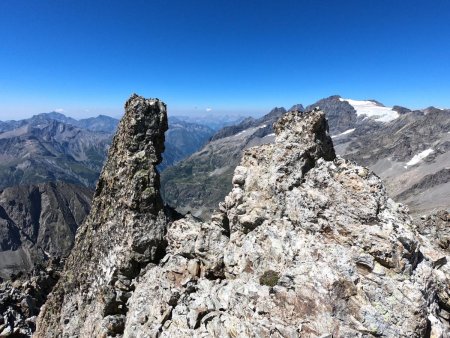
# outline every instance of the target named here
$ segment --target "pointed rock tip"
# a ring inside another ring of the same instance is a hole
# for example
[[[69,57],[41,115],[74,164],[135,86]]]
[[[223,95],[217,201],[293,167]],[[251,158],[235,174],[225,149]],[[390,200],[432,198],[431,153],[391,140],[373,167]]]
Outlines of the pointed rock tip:
[[[160,104],[160,106],[166,108],[166,104],[158,98],[145,98],[135,93],[134,92],[126,102],[125,105],[125,110],[126,110],[130,107],[135,107],[140,104],[148,105],[152,106],[156,104]]]
[[[121,162],[129,155],[138,153],[143,158],[137,162],[147,161],[156,165],[162,161],[161,153],[164,151],[164,134],[168,127],[167,114],[166,105],[158,99],[147,99],[134,93],[127,101],[125,105],[125,113],[118,125],[117,131],[111,146],[105,168],[110,169],[113,163],[117,163]],[[115,169],[108,173],[113,176]]]
[[[308,144],[315,143],[321,148],[322,157],[326,160],[332,160],[336,157],[331,137],[328,132],[328,124],[326,118],[325,113],[317,107],[310,111],[305,113],[298,111],[291,111],[283,115],[274,125],[274,129],[276,136],[275,143],[285,143],[287,142]]]

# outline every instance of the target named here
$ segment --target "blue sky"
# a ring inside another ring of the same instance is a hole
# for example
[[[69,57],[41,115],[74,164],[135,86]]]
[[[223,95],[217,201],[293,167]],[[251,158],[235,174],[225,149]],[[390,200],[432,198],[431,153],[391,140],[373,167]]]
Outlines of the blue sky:
[[[210,114],[263,114],[275,106],[290,106],[296,103],[310,104],[323,97],[335,94],[357,99],[376,99],[387,105],[398,104],[414,108],[430,106],[450,107],[450,1],[352,0],[269,1],[221,0],[90,1],[76,0],[1,0],[0,5],[0,120],[23,118],[41,112],[60,110],[71,116],[84,117],[102,114],[117,116],[121,114],[125,100],[133,92],[149,97],[158,97],[166,102],[171,114],[205,114],[210,107]]]

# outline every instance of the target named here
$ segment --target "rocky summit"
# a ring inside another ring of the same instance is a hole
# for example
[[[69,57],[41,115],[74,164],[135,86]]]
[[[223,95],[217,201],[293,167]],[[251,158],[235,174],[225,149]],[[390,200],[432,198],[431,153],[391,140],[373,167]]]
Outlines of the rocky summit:
[[[133,95],[126,104],[126,113],[120,124],[96,190],[90,215],[78,231],[74,248],[66,263],[62,276],[44,306],[37,321],[37,337],[450,337],[449,246],[436,243],[436,236],[446,232],[443,215],[426,223],[437,230],[425,230],[412,223],[406,208],[389,198],[379,177],[366,168],[336,156],[324,113],[318,110],[308,112],[292,111],[285,114],[274,124],[275,142],[246,149],[232,180],[233,188],[209,223],[190,216],[172,222],[171,211],[164,207],[159,194],[159,177],[155,167],[161,160],[166,123],[166,107],[161,101]]]

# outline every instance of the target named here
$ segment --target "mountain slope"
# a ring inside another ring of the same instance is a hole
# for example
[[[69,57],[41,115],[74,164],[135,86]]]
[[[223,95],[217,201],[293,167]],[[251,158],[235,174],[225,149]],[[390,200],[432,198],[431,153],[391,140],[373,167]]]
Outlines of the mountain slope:
[[[390,122],[371,128],[360,128],[356,126],[353,132],[343,135],[334,136],[337,152],[347,158],[352,159],[374,170],[384,181],[390,195],[408,205],[410,209],[416,213],[426,213],[430,211],[445,208],[450,208],[450,197],[448,193],[450,186],[450,178],[447,172],[450,167],[450,111],[440,110],[427,113],[423,111],[414,111],[406,112]]]
[[[0,245],[0,277],[9,278],[11,274],[30,271],[36,265],[52,258],[67,256],[73,246],[76,230],[83,221],[89,212],[92,193],[89,189],[59,182],[60,183],[46,183],[37,185],[6,188],[0,192],[0,237],[2,241]]]
[[[163,161],[159,167],[160,171],[166,168],[175,164],[198,150],[208,142],[214,132],[211,128],[199,124],[186,122],[176,117],[168,118],[169,128],[165,135],[166,140],[165,145],[165,150],[163,154]]]
[[[184,160],[165,170],[161,174],[161,192],[165,202],[177,208],[178,212],[185,213],[191,210],[196,216],[208,217],[231,188],[230,182],[234,169],[239,162],[243,150],[256,145],[271,142],[273,138],[273,123],[287,111],[283,108],[276,108],[260,119],[246,119],[236,126],[232,127],[226,127],[216,133],[208,144],[199,151]]]

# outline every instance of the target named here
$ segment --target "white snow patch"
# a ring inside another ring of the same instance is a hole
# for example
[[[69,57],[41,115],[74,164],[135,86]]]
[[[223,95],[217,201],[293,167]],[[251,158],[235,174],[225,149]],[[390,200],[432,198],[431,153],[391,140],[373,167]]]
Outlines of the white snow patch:
[[[345,135],[351,133],[355,131],[355,128],[351,129],[350,129],[343,132],[339,134],[332,136],[332,138],[341,137],[339,136]]]
[[[430,149],[425,150],[420,153],[416,155],[408,162],[406,164],[405,168],[407,168],[407,166],[412,166],[418,163],[434,152],[434,150],[430,148]]]
[[[242,131],[232,136],[237,136],[247,133],[251,132],[252,133],[259,129],[264,128],[268,125],[265,124],[258,127],[256,127],[249,129],[245,129]]]
[[[369,101],[362,101],[347,99],[340,98],[339,101],[346,101],[354,107],[358,116],[364,115],[368,117],[372,118],[380,122],[389,122],[399,117],[399,114],[391,108],[389,107],[378,106],[375,102]]]

